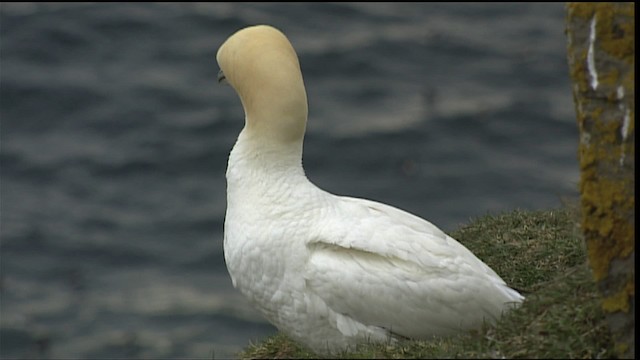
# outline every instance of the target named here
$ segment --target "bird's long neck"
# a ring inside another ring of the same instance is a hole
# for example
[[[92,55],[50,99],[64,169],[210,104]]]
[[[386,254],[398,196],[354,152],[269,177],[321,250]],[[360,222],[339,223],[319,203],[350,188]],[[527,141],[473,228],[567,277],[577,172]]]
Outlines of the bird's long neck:
[[[306,93],[301,75],[288,77],[283,75],[276,81],[264,83],[252,88],[244,88],[238,90],[245,113],[245,130],[246,134],[254,137],[256,141],[264,139],[268,141],[287,143],[301,141],[305,134],[308,112],[308,106]]]
[[[261,136],[245,126],[240,135],[230,154],[227,171],[227,180],[230,186],[234,183],[254,186],[261,185],[286,179],[292,181],[297,178],[302,178],[306,179],[302,165],[303,137],[288,142],[276,141],[267,137]]]

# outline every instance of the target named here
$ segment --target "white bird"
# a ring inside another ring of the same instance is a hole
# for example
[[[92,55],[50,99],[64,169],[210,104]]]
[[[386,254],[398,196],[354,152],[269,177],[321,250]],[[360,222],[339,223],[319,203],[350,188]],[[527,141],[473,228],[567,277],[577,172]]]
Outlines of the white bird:
[[[369,341],[382,342],[402,337],[420,339],[449,335],[481,326],[484,321],[491,322],[523,301],[524,297],[509,287],[496,273],[462,245],[426,220],[391,206],[368,200],[334,195],[319,188],[308,180],[302,166],[303,141],[308,113],[306,92],[296,52],[284,34],[271,26],[259,25],[241,29],[226,40],[217,51],[217,61],[220,67],[219,80],[228,82],[239,96],[245,112],[245,124],[229,156],[227,172],[227,207],[224,226],[224,252],[226,264],[234,286],[278,329],[318,353],[334,353],[350,349],[356,344]]]

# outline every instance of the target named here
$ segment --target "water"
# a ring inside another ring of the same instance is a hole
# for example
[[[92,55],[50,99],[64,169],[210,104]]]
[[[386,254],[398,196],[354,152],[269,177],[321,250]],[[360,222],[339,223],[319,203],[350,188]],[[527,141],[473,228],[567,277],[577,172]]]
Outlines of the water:
[[[335,193],[375,199],[411,211],[450,231],[480,215],[516,209],[546,209],[559,206],[562,196],[576,196],[578,173],[576,150],[578,138],[565,53],[563,4],[234,4],[73,4],[2,4],[0,20],[1,190],[1,297],[0,354],[3,358],[28,357],[95,358],[228,357],[247,343],[275,332],[232,287],[223,262],[222,231],[225,207],[225,170],[227,156],[242,125],[242,108],[232,89],[216,84],[215,50],[231,33],[249,24],[270,23],[284,30],[298,51],[309,97],[310,111],[304,162],[309,178],[321,187]]]

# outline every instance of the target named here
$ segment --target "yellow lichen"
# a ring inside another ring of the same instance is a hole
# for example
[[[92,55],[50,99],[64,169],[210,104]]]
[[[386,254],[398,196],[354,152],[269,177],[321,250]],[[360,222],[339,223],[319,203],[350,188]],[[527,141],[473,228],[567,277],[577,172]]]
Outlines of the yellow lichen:
[[[615,348],[615,352],[618,354],[625,354],[629,348],[629,346],[627,343],[617,342],[616,341]]]
[[[567,33],[569,38],[568,57],[580,137],[578,150],[581,172],[580,188],[582,204],[582,223],[588,256],[593,275],[603,293],[602,309],[608,313],[633,312],[632,304],[635,297],[635,275],[630,265],[635,249],[635,187],[633,169],[635,162],[634,144],[635,140],[635,26],[635,5],[631,3],[568,3],[567,8]],[[628,336],[618,330],[618,341],[615,349],[620,356],[629,357]],[[597,76],[597,82],[592,82],[592,76]]]
[[[632,3],[625,6],[617,6],[613,4],[605,4],[596,5],[596,15],[599,20],[597,29],[596,36],[602,49],[616,58],[624,61],[628,64],[632,64],[634,60],[634,43],[635,35],[634,20],[635,8]],[[620,17],[627,17],[628,21],[617,21],[614,27],[614,20]]]
[[[634,80],[634,69],[635,49],[634,45],[635,33],[634,21],[635,9],[634,4],[596,3],[567,3],[568,18],[581,18],[585,20],[596,19],[596,43],[596,52],[603,51],[609,56],[618,59],[627,64],[625,69],[610,69],[598,68],[598,82],[600,86],[609,87],[609,93],[605,95],[611,100],[616,100],[616,91],[615,86],[620,83],[620,77],[624,77],[623,84],[629,90]],[[587,90],[589,85],[589,74],[586,68],[587,58],[587,50],[583,49],[577,54],[571,53],[570,46],[569,57],[572,64],[571,77],[581,92]]]
[[[616,164],[622,149],[618,146],[613,146],[616,139],[614,132],[619,130],[619,126],[614,122],[607,124],[600,121],[595,121],[590,145],[579,144],[582,176],[581,181],[581,188],[583,211],[583,227],[588,247],[589,258],[593,269],[594,278],[599,281],[606,276],[612,259],[628,256],[634,250],[634,226],[628,214],[633,214],[635,202],[633,194],[634,177],[614,176],[610,172],[607,177],[602,176],[599,164]]]
[[[635,295],[635,289],[634,280],[631,278],[623,289],[617,293],[611,296],[604,298],[602,303],[602,307],[605,311],[612,312],[619,311],[628,312],[630,308],[629,300]]]
[[[569,17],[573,18],[577,17],[584,18],[590,18],[593,16],[595,9],[594,4],[591,4],[579,2],[569,2],[566,6]]]
[[[587,50],[585,49],[575,56],[571,61],[573,65],[571,72],[571,78],[573,79],[574,83],[578,85],[579,91],[585,91],[589,87],[589,83],[586,66]]]
[[[583,210],[586,215],[583,219],[583,227],[586,239],[589,259],[595,280],[599,281],[606,277],[612,259],[628,257],[634,251],[634,227],[631,220],[624,215],[633,214],[634,200],[627,192],[629,179],[623,179],[617,180],[592,178],[587,181],[583,178],[581,186]],[[593,167],[590,172],[596,172]]]

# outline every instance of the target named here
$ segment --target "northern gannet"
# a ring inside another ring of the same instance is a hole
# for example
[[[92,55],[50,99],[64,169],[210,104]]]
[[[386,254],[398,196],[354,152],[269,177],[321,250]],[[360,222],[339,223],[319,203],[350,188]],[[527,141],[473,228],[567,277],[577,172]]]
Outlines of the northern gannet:
[[[296,52],[285,35],[274,27],[259,25],[241,29],[227,39],[218,49],[219,80],[228,82],[239,95],[245,114],[245,124],[229,156],[227,171],[227,205],[224,227],[224,249],[225,261],[234,286],[278,329],[318,353],[334,353],[346,350],[361,342],[394,340],[399,337],[422,339],[451,334],[478,327],[485,321],[492,322],[525,298],[509,287],[495,272],[457,241],[426,220],[391,206],[368,200],[334,195],[319,188],[308,180],[302,166],[303,141],[308,113],[306,92]]]

